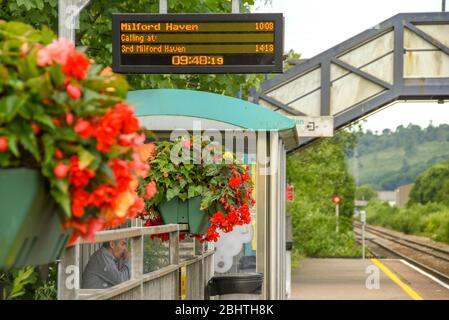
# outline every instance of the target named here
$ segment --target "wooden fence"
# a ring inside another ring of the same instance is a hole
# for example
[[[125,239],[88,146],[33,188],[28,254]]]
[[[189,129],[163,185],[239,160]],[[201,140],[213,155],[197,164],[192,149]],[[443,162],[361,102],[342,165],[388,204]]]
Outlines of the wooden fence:
[[[204,299],[204,292],[207,283],[214,273],[214,264],[213,259],[214,249],[210,244],[204,245],[193,239],[191,255],[186,256],[184,247],[184,259],[180,259],[180,251],[179,232],[187,229],[187,225],[178,225],[174,224],[150,227],[142,227],[140,220],[134,220],[130,227],[99,232],[96,235],[94,244],[81,240],[74,246],[66,249],[60,261],[58,273],[58,299],[63,300],[79,299],[96,300],[158,300],[166,299],[175,300],[179,299],[198,300]],[[100,246],[102,242],[111,241],[129,238],[130,245],[131,279],[113,287],[102,289],[84,289],[80,288],[82,273],[90,255]],[[167,264],[153,271],[144,274],[144,241],[146,236],[169,233]]]

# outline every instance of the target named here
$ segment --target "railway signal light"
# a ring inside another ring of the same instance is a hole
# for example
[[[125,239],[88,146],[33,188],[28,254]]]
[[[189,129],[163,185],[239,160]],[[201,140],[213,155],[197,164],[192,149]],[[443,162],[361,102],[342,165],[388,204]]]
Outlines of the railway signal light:
[[[337,205],[340,204],[342,199],[341,198],[339,195],[334,195],[332,198],[332,202]]]
[[[339,230],[339,204],[340,204],[342,199],[341,198],[339,195],[335,195],[332,197],[332,201],[335,205],[336,209],[336,231],[338,234]]]

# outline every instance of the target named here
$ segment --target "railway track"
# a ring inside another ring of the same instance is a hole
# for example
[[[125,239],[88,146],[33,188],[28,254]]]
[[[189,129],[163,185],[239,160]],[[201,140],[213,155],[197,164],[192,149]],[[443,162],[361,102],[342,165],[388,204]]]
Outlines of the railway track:
[[[394,231],[390,232],[384,229],[377,227],[366,225],[365,228],[367,244],[373,254],[378,256],[369,243],[381,248],[384,252],[389,252],[423,269],[432,274],[444,282],[449,283],[449,248],[439,247],[430,243],[426,243],[413,239],[406,235],[401,235]],[[354,231],[357,236],[361,236],[361,224],[354,221]]]

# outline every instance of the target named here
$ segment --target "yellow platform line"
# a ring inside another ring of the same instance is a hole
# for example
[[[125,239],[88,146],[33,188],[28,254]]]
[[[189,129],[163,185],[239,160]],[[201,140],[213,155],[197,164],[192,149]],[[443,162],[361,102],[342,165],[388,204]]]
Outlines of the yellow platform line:
[[[412,299],[417,300],[425,300],[409,286],[403,282],[387,267],[383,264],[377,259],[371,259],[372,262],[380,269],[394,282],[409,295]]]

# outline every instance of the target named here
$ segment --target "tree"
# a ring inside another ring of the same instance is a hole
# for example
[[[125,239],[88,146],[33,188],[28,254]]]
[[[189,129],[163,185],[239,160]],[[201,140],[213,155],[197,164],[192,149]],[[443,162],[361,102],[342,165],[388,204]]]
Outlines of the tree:
[[[287,210],[292,216],[293,223],[294,257],[298,255],[315,256],[357,256],[361,254],[355,244],[351,218],[354,211],[354,201],[355,185],[354,180],[349,173],[345,160],[345,156],[355,144],[357,133],[341,130],[332,138],[324,138],[289,156],[287,162],[287,176],[290,182],[294,184],[296,193],[295,201],[289,205]],[[336,231],[335,206],[332,201],[332,195],[339,194],[342,199],[340,206],[339,232]]]
[[[447,195],[449,194],[449,161],[445,161],[436,164],[430,167],[418,176],[410,193],[410,197],[409,204],[418,203],[425,204],[429,202],[437,202],[449,205],[449,199]]]
[[[339,194],[342,198],[342,202],[340,206],[340,214],[348,216],[352,216],[354,207],[355,185],[354,180],[348,171],[345,159],[345,155],[355,144],[357,134],[342,130],[330,139],[323,139],[302,150],[288,157],[287,166],[287,176],[301,195],[297,200],[308,208],[312,207],[326,213],[333,214],[334,210],[334,205],[332,202],[332,195]]]
[[[377,198],[378,195],[376,191],[369,185],[366,185],[366,184],[357,188],[355,194],[355,199],[359,200],[363,200],[368,201],[374,198]]]

